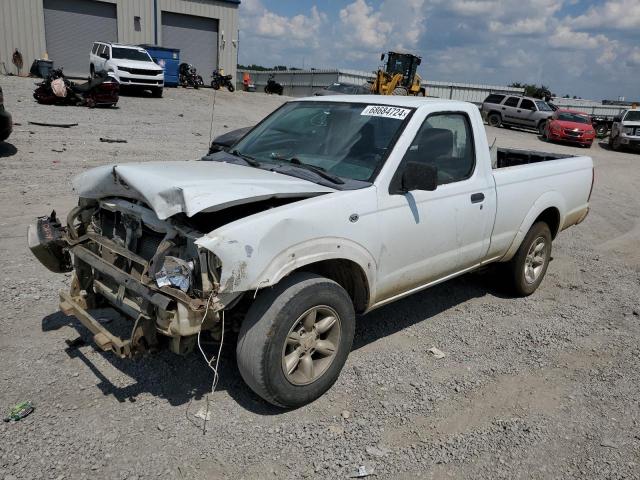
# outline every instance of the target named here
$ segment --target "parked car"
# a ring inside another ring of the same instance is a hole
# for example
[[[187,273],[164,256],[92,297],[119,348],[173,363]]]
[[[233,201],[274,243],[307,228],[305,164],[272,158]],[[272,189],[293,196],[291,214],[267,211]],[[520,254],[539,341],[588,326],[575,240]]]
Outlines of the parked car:
[[[210,154],[218,152],[223,150],[227,151],[254,127],[244,127],[238,129],[232,130],[221,135],[213,139],[208,153]]]
[[[4,100],[2,87],[0,87],[0,141],[6,140],[10,135],[12,131],[12,117],[9,112],[6,111],[4,107]]]
[[[614,118],[609,139],[609,146],[614,150],[618,150],[622,148],[640,148],[640,109],[630,109],[622,112],[622,114]]]
[[[315,96],[340,95],[364,95],[372,93],[368,85],[359,85],[344,83],[338,83],[333,83],[333,84],[314,93]]]
[[[301,406],[319,397],[335,382],[352,346],[356,313],[362,314],[436,284],[494,262],[504,263],[505,281],[516,295],[525,296],[537,291],[551,259],[552,241],[563,230],[582,222],[587,215],[593,182],[593,163],[590,157],[507,149],[490,150],[478,107],[467,102],[370,95],[360,96],[313,97],[287,102],[235,143],[231,152],[221,151],[201,161],[170,161],[104,165],[80,174],[72,183],[80,198],[63,227],[54,214],[40,218],[28,230],[28,244],[37,258],[53,272],[73,272],[70,291],[60,292],[62,312],[73,315],[92,332],[97,345],[122,357],[165,346],[182,355],[198,345],[200,331],[210,331],[220,342],[239,330],[236,348],[238,370],[250,388],[271,403],[284,407]],[[132,338],[122,339],[93,317],[90,308],[113,305],[131,321]]]
[[[542,100],[531,97],[527,97],[515,95],[497,94],[490,94],[485,100],[481,107],[482,117],[489,125],[494,127],[507,126],[514,126],[535,129],[542,135],[544,130],[547,119],[553,115],[554,110],[548,103]]]
[[[542,137],[552,141],[558,141],[574,143],[584,147],[590,148],[596,136],[591,117],[586,113],[568,109],[557,109],[547,122]]]
[[[155,97],[162,97],[164,82],[164,72],[161,66],[155,63],[146,50],[139,46],[102,42],[95,42],[90,53],[90,70],[91,76],[95,76],[96,72],[104,70],[112,76],[124,87],[134,87],[142,89],[149,89]]]

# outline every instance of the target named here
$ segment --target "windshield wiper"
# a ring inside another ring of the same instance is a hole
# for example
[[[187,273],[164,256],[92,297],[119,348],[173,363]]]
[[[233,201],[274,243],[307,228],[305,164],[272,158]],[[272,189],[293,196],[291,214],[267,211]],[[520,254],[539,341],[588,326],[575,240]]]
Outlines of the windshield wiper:
[[[288,163],[300,168],[305,169],[311,171],[315,173],[319,176],[335,184],[342,184],[346,183],[339,177],[329,173],[324,168],[308,164],[301,162],[297,157],[293,157],[289,159],[278,158],[278,159],[287,161]]]
[[[249,165],[253,167],[261,167],[261,164],[252,157],[248,155],[242,153],[237,150],[232,150],[234,151],[230,152],[232,155],[242,159],[243,160]]]

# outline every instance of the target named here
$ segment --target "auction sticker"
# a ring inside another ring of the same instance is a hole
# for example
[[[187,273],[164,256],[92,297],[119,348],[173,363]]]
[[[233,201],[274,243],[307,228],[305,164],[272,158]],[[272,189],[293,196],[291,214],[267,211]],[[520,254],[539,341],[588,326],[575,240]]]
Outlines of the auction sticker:
[[[391,106],[373,105],[368,105],[361,113],[361,115],[368,116],[372,116],[390,118],[402,120],[410,113],[410,109],[395,107]]]

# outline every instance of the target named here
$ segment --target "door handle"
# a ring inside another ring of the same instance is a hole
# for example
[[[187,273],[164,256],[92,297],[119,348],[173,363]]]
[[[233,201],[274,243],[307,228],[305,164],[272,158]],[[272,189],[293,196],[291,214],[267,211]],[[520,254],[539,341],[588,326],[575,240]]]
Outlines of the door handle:
[[[502,107],[502,110],[506,110],[506,107]]]
[[[517,110],[518,113],[521,113],[521,110]]]
[[[484,201],[485,197],[483,193],[475,193],[471,195],[471,203],[479,203],[483,201]]]

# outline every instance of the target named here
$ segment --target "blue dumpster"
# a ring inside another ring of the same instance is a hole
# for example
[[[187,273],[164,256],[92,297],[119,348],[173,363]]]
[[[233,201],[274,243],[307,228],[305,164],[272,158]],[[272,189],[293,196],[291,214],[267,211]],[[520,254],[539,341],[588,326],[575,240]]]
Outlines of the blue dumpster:
[[[139,46],[146,49],[149,54],[155,62],[163,68],[164,72],[164,82],[165,86],[178,87],[179,77],[178,68],[180,61],[180,49],[163,47],[154,45],[143,44]]]

